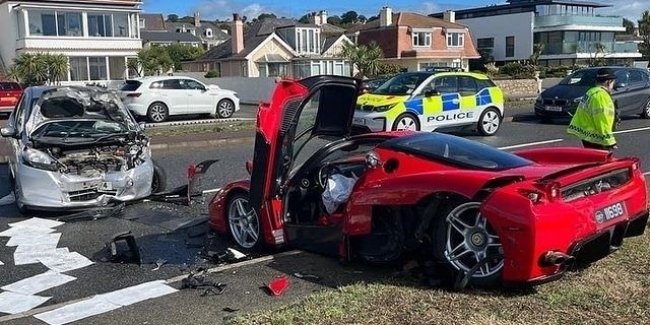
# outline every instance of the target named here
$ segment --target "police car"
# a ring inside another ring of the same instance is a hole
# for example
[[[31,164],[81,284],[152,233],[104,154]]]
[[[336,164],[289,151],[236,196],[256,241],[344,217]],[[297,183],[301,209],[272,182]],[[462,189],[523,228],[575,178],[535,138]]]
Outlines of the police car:
[[[486,76],[478,73],[456,72],[423,72],[400,73],[384,83],[372,92],[359,96],[354,116],[354,124],[364,126],[373,131],[409,130],[420,131],[429,131],[458,127],[475,126],[482,135],[493,135],[497,133],[504,116],[504,98],[502,90],[498,87]]]

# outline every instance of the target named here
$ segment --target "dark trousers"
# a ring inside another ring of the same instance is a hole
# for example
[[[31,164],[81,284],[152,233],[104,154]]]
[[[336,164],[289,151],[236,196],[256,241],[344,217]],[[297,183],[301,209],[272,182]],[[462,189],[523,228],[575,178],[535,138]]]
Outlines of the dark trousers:
[[[583,143],[584,148],[595,149],[612,151],[614,148],[614,146],[613,145],[609,146],[602,145],[589,142],[582,140],[582,145]]]

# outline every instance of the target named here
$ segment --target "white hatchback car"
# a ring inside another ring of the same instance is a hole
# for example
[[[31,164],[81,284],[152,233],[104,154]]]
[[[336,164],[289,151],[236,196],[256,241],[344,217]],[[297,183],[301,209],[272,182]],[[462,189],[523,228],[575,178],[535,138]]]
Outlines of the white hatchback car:
[[[127,80],[120,90],[122,99],[126,107],[136,116],[144,116],[151,122],[156,123],[166,121],[171,115],[208,114],[216,118],[228,118],[240,109],[239,100],[236,92],[230,90],[222,89],[215,85],[206,85],[193,78],[178,76],[158,76]]]

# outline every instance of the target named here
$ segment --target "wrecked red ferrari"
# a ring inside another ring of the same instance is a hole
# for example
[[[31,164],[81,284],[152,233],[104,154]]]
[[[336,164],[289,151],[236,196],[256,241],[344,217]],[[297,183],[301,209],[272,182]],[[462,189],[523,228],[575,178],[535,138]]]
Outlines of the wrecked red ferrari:
[[[269,103],[259,107],[253,161],[245,164],[252,177],[224,186],[209,204],[210,226],[218,233],[229,234],[240,248],[251,250],[266,247],[294,246],[301,249],[337,255],[346,260],[357,258],[370,262],[392,262],[410,252],[429,254],[443,278],[450,281],[463,277],[472,285],[538,284],[558,278],[574,261],[590,262],[603,258],[622,244],[624,238],[643,234],[648,220],[645,183],[638,158],[616,158],[607,152],[573,147],[534,149],[510,153],[463,138],[440,133],[404,132],[373,133],[352,123],[359,83],[357,79],[329,76],[318,76],[297,81],[279,80]]]

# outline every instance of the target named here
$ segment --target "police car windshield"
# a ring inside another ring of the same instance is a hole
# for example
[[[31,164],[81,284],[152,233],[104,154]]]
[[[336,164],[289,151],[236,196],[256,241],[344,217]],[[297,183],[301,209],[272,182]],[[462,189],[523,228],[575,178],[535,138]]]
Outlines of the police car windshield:
[[[559,84],[563,85],[582,86],[590,86],[595,84],[596,69],[587,69],[583,70],[579,70],[573,73],[561,81]]]
[[[424,81],[432,75],[429,73],[404,73],[396,76],[390,79],[377,88],[376,90],[372,92],[373,94],[384,95],[409,95]]]

